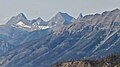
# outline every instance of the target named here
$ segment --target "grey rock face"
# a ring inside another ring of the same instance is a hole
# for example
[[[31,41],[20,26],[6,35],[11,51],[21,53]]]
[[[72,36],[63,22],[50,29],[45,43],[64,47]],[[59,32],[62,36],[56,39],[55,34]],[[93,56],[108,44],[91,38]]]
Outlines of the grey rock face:
[[[0,53],[1,51],[0,55],[2,55],[4,53],[8,52],[8,51],[13,49],[14,47],[14,46],[8,43],[3,40],[0,39]]]

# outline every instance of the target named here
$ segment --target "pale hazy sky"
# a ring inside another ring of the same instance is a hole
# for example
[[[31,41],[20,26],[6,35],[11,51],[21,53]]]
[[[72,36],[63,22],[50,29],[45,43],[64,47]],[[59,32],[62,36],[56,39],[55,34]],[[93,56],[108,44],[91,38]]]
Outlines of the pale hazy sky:
[[[83,13],[83,15],[89,14],[93,13],[93,14],[97,12],[98,13],[100,13],[107,10],[107,11],[110,10],[117,8],[119,8],[120,6],[120,0],[0,0],[0,23],[4,23],[8,21],[11,17],[16,15],[20,13],[24,13],[26,15],[28,19],[32,19],[35,18],[40,17],[44,20],[48,20],[53,17],[56,13],[60,11],[61,12],[65,12],[69,14],[70,15],[71,15],[76,18],[78,17],[79,13]]]

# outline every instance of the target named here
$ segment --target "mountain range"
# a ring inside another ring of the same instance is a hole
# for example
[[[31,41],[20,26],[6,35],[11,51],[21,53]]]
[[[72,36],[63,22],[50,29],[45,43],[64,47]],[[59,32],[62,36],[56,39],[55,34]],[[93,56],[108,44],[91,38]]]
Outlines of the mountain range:
[[[96,14],[89,15],[83,16],[81,13],[77,19],[76,19],[66,13],[59,12],[52,18],[48,21],[46,21],[42,20],[39,16],[37,19],[29,20],[26,17],[23,13],[18,14],[17,16],[13,16],[6,24],[2,25],[0,25],[0,52],[1,50],[0,57],[0,65],[4,67],[50,67],[51,64],[62,61],[69,60],[88,59],[93,59],[94,61],[94,58],[98,59],[113,54],[119,54],[120,52],[120,26],[120,11],[119,9],[115,9],[111,11],[106,11],[101,14],[96,13]]]

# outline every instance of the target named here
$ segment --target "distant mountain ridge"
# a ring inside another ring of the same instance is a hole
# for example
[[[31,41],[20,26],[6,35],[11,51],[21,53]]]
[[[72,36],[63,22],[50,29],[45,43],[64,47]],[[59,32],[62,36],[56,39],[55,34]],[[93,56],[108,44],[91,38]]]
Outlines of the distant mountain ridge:
[[[5,41],[12,45],[13,46],[17,46],[26,42],[33,40],[38,39],[45,36],[46,35],[50,34],[52,31],[53,27],[55,28],[54,24],[53,26],[51,26],[47,23],[49,22],[42,20],[39,16],[37,19],[29,20],[28,21],[27,17],[22,13],[18,14],[17,16],[13,16],[6,24],[2,25],[0,25],[0,38]],[[71,18],[74,18],[65,13],[60,12],[55,15],[58,15],[59,14],[56,19],[54,19],[55,21],[53,22],[57,21],[58,18],[62,17],[64,18],[60,18],[68,21],[66,22],[68,22],[70,18],[71,21]],[[63,16],[61,15],[65,15],[66,17],[66,18]],[[6,47],[6,50],[9,50],[9,48],[7,49]],[[60,22],[57,24],[58,25]]]
[[[12,22],[10,20],[8,24],[1,26],[0,27],[0,36],[7,42],[16,46],[17,47],[12,50],[8,51],[8,52],[1,55],[0,58],[1,65],[5,67],[10,67],[10,66],[14,67],[21,66],[28,66],[32,67],[37,66],[46,67],[50,67],[51,64],[61,61],[68,60],[88,59],[95,58],[99,58],[107,56],[113,54],[120,53],[120,28],[120,10],[118,9],[117,9],[110,11],[106,11],[101,14],[95,13],[97,14],[82,16],[82,14],[81,13],[77,19],[76,19],[69,15],[65,13],[58,13],[50,20],[46,22],[48,24],[43,26],[47,27],[46,26],[50,27],[45,29],[41,29],[37,26],[42,26],[40,25],[45,21],[39,18],[40,23],[37,22],[37,20],[33,20],[32,22],[24,22],[23,19],[25,19],[25,21],[29,21],[31,20],[26,20],[25,17],[16,20]],[[19,23],[17,24],[21,26],[14,26],[14,22],[15,24]],[[30,29],[25,27],[27,26],[26,25],[30,26]],[[6,36],[5,38],[2,36]],[[20,20],[20,24],[19,22]]]
[[[75,17],[74,19],[71,15],[70,17],[67,13],[58,12],[55,17],[54,17],[50,20],[49,21],[45,21],[43,20],[39,17],[36,19],[30,20],[29,21],[23,13],[18,14],[18,15],[13,17],[5,24],[10,25],[12,26],[15,27],[18,26],[16,27],[21,28],[25,30],[30,31],[38,30],[45,29],[53,27],[57,25],[57,26],[62,25],[66,25],[71,23],[75,21]]]

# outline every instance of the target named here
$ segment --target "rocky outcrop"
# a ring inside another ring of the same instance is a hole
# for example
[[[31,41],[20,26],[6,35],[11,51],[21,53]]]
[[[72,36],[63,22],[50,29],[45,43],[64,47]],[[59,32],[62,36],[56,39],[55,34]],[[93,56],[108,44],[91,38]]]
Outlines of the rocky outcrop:
[[[52,67],[120,67],[120,55],[111,55],[107,57],[100,60],[92,61],[87,60],[75,61],[71,61],[59,63],[53,64]]]
[[[70,61],[72,62],[67,62],[59,64],[60,63],[53,65],[51,66],[53,67],[96,67],[89,62],[87,61]]]

